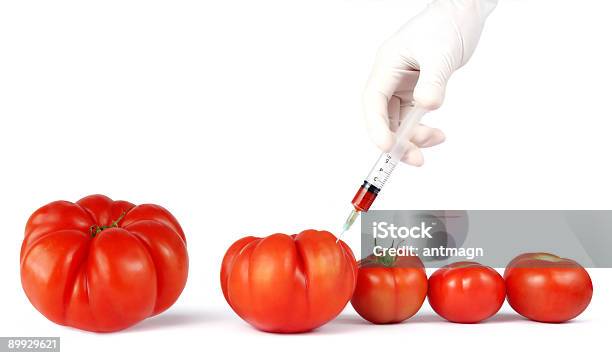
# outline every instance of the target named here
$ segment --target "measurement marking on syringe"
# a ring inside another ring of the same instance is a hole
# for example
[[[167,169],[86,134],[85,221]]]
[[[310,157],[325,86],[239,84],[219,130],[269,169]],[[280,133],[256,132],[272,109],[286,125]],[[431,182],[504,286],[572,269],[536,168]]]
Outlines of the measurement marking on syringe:
[[[390,177],[396,166],[400,163],[402,158],[405,154],[408,146],[408,141],[411,137],[412,131],[427,111],[423,108],[411,103],[411,108],[402,119],[398,128],[395,134],[395,142],[389,152],[385,152],[381,154],[355,195],[351,202],[353,206],[353,210],[346,221],[343,227],[343,232],[347,231],[352,225],[360,212],[367,212]]]

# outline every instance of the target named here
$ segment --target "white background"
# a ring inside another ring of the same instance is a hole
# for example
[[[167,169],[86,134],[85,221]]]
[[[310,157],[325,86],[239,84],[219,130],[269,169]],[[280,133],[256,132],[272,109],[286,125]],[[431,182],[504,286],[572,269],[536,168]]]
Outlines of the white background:
[[[241,236],[297,232],[307,228],[337,230],[350,207],[349,201],[379,152],[369,141],[362,122],[360,96],[378,45],[427,3],[415,0],[225,1],[18,1],[0,3],[0,223],[3,229],[0,250],[1,277],[0,336],[61,336],[64,355],[92,357],[145,352],[215,356],[340,356],[374,354],[414,356],[422,353],[485,356],[523,352],[527,354],[581,354],[607,349],[612,285],[610,270],[591,270],[596,290],[591,307],[572,324],[540,325],[517,318],[506,304],[497,318],[479,325],[459,325],[442,322],[426,304],[418,316],[398,326],[366,325],[349,306],[338,319],[310,334],[289,336],[260,333],[241,321],[226,305],[217,281],[224,249]],[[612,198],[610,92],[612,54],[609,47],[611,3],[605,1],[503,0],[488,21],[478,49],[468,65],[452,77],[444,106],[425,120],[447,132],[447,143],[426,151],[426,165],[421,168],[400,167],[375,205],[379,209],[609,209]],[[190,256],[190,277],[180,300],[166,313],[118,334],[93,334],[51,324],[30,305],[20,287],[18,259],[24,224],[33,209],[56,199],[76,200],[91,193],[103,193],[117,199],[162,204],[174,213],[187,233]],[[346,237],[351,247],[359,248],[357,228]]]

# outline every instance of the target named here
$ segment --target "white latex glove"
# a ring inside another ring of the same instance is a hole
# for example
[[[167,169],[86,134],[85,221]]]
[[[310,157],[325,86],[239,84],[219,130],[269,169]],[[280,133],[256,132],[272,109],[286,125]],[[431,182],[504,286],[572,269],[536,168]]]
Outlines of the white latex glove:
[[[446,84],[452,73],[466,63],[474,52],[487,17],[497,4],[497,0],[435,0],[424,10],[408,22],[393,36],[382,45],[378,52],[375,64],[364,92],[364,106],[367,129],[374,143],[384,151],[390,150],[394,140],[394,132],[399,125],[399,118],[403,118],[404,112],[412,101],[429,109],[436,109],[441,105],[444,99]],[[414,131],[409,148],[402,160],[410,165],[421,166],[424,161],[420,148],[429,147],[442,143],[445,137],[442,131],[420,124]]]

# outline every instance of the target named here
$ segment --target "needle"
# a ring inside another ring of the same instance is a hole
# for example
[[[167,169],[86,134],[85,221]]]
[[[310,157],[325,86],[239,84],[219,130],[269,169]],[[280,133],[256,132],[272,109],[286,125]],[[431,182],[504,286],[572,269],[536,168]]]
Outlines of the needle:
[[[422,117],[428,112],[425,108],[418,106],[412,103],[411,108],[406,114],[402,121],[396,133],[395,142],[391,149],[388,153],[382,153],[355,195],[352,201],[353,209],[344,223],[342,231],[338,237],[337,242],[341,239],[345,232],[349,230],[361,212],[367,212],[382,188],[388,180],[396,166],[401,160],[406,151],[413,130],[418,124]]]
[[[338,237],[337,241],[339,241],[343,236],[350,228],[353,225],[360,213],[360,211],[353,209],[347,218],[344,224],[341,232],[339,236]]]

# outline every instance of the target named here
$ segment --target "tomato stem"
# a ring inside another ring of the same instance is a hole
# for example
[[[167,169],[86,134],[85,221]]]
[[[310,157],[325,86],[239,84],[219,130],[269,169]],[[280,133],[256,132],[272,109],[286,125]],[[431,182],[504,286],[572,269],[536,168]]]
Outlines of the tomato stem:
[[[95,224],[96,225],[93,225],[89,228],[90,234],[92,238],[102,231],[109,228],[114,228],[118,227],[119,223],[124,217],[127,213],[128,212],[124,211],[122,213],[116,220],[112,221],[110,225],[104,225],[100,226]]]
[[[394,267],[397,260],[397,256],[393,255],[386,254],[384,255],[376,258],[376,262],[387,267]],[[399,248],[405,241],[406,240],[401,240],[396,243],[393,239],[390,248],[400,249]],[[376,237],[375,240],[375,245],[377,244],[376,241]]]

